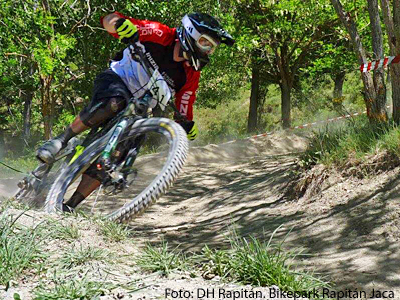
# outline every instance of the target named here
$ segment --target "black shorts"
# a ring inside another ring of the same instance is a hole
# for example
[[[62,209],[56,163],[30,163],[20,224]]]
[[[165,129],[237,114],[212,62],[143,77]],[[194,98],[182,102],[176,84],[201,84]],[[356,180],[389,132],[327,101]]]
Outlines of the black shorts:
[[[113,70],[107,69],[98,75],[94,81],[94,85],[92,97],[90,103],[81,111],[80,116],[81,120],[86,120],[90,118],[98,109],[107,105],[108,101],[112,98],[122,98],[126,100],[126,104],[132,95],[125,83],[122,80]]]

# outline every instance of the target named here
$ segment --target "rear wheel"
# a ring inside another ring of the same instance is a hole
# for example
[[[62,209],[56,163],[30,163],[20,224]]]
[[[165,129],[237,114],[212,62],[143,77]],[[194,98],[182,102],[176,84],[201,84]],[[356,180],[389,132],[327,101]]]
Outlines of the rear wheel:
[[[120,143],[130,140],[134,141],[146,137],[138,150],[138,155],[134,155],[135,161],[132,166],[127,167],[127,155],[120,161],[117,168],[104,179],[100,188],[92,193],[80,206],[85,211],[101,215],[108,219],[123,221],[143,212],[145,208],[154,202],[170,187],[182,168],[187,156],[188,144],[186,133],[181,126],[171,120],[163,118],[151,118],[137,121]],[[89,145],[81,155],[59,175],[49,191],[46,201],[46,208],[47,212],[61,211],[64,200],[68,199],[76,189],[80,181],[80,177],[92,164],[96,164],[108,141],[110,135],[108,134]]]

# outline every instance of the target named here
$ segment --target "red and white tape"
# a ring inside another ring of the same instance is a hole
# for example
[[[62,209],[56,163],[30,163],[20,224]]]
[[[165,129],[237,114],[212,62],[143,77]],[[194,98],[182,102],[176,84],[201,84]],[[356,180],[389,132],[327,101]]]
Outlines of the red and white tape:
[[[360,71],[364,73],[367,72],[381,68],[385,68],[387,66],[391,64],[399,63],[400,61],[400,55],[396,55],[398,56],[394,56],[386,57],[382,59],[375,61],[363,64],[360,65]]]
[[[338,121],[342,119],[346,119],[357,116],[368,113],[367,112],[366,110],[362,112],[358,112],[337,117],[325,120],[318,121],[301,125],[300,125],[293,127],[291,127],[287,130],[302,129],[320,124],[328,123]],[[265,133],[252,136],[245,138],[241,139],[243,140],[256,139],[260,137],[264,137],[275,133],[278,131],[270,131],[272,132],[267,132]],[[221,144],[229,144],[238,141],[238,139],[227,142]],[[387,105],[386,108],[391,108],[391,106]]]
[[[368,112],[366,111],[362,112],[359,112],[346,115],[333,118],[325,120],[318,121],[310,123],[308,123],[289,128],[288,130],[302,129],[320,124],[328,123],[337,121],[343,119],[345,119],[360,115],[365,114]],[[271,135],[277,132],[278,131],[270,131],[272,132],[268,132],[248,137],[243,139],[244,140],[255,139],[266,136]],[[235,142],[239,140],[234,140],[227,142],[221,144],[229,144]]]

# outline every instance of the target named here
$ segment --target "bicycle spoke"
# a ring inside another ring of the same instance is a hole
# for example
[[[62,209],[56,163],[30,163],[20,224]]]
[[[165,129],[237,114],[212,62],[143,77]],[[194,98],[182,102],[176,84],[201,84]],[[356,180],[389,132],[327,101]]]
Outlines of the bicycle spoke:
[[[95,200],[91,210],[92,214],[94,209],[94,208],[96,204],[100,193],[103,185],[100,185],[99,189],[98,187],[98,192],[97,192]]]

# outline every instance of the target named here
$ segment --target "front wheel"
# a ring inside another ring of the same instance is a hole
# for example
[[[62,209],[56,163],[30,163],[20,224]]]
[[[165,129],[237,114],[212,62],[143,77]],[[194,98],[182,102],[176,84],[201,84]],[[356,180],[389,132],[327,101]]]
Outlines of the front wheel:
[[[150,118],[135,122],[121,142],[129,140],[134,141],[146,137],[138,149],[139,154],[134,158],[136,162],[127,169],[126,158],[118,163],[119,167],[105,179],[99,189],[90,195],[81,206],[84,210],[99,214],[110,220],[124,221],[140,213],[159,198],[172,184],[181,170],[187,157],[188,143],[186,133],[180,125],[169,119],[163,118]],[[61,211],[63,203],[75,190],[78,185],[81,175],[94,164],[102,153],[110,137],[110,132],[108,134],[90,144],[80,156],[62,172],[51,187],[46,200],[46,210],[50,212]],[[124,176],[122,187],[116,188],[116,178],[121,177]]]

